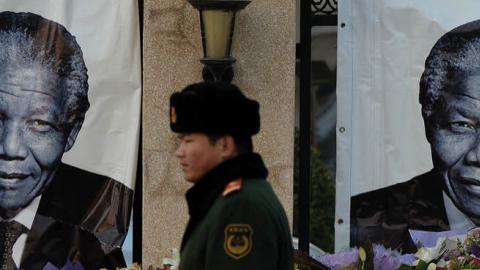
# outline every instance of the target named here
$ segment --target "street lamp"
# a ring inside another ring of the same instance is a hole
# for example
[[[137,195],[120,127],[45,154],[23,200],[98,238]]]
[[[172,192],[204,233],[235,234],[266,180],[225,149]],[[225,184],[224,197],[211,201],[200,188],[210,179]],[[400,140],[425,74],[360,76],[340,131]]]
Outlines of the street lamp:
[[[232,64],[237,60],[231,56],[231,48],[234,30],[236,12],[246,7],[250,2],[250,0],[189,0],[190,4],[198,10],[200,14],[200,19],[203,50],[204,56],[200,61],[204,66],[202,74],[204,80],[208,81],[212,80],[217,81],[226,81],[230,82],[233,78],[233,73]]]

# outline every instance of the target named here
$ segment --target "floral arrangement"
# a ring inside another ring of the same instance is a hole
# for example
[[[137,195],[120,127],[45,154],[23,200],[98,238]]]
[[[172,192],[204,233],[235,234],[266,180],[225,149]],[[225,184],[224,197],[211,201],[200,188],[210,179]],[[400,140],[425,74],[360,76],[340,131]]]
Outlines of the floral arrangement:
[[[331,269],[334,270],[386,270],[405,269],[399,267],[404,266],[412,265],[417,258],[412,254],[408,254],[402,255],[396,250],[387,249],[381,245],[372,244],[367,244],[367,247],[352,248],[344,252],[333,254],[327,254],[319,256],[314,256],[314,258]]]
[[[137,263],[133,263],[130,267],[124,268],[118,268],[115,270],[142,270],[142,266],[141,265]],[[149,267],[143,269],[150,270],[172,270],[172,269],[169,265],[165,265],[161,267],[158,267],[150,265]],[[102,270],[104,269],[99,269]]]
[[[333,254],[327,254],[315,257],[319,262],[329,267],[333,270],[457,270],[480,269],[480,228],[476,228],[465,235],[450,237],[442,237],[438,239],[435,246],[431,247],[422,247],[414,254],[406,254],[402,255],[398,251],[386,248],[381,245],[369,244],[363,247],[356,248],[352,248],[344,252]]]
[[[145,268],[144,266],[143,270],[177,270],[179,265],[180,257],[179,252],[177,248],[170,248],[169,251],[169,257],[167,257],[163,258],[161,267],[151,265]],[[141,270],[143,269],[141,265],[137,263],[133,263],[130,267],[124,268],[118,268],[115,270]],[[108,270],[106,269],[99,269],[102,270]]]
[[[137,263],[133,263],[130,267],[126,268],[117,268],[117,270],[139,270],[143,269],[140,267],[142,266]]]

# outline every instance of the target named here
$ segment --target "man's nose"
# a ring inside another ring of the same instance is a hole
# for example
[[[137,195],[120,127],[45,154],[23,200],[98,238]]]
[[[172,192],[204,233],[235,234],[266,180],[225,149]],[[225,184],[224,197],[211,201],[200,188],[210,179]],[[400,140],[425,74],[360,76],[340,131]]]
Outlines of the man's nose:
[[[174,153],[177,158],[181,158],[183,155],[183,150],[182,143],[180,143],[177,148],[175,152],[176,153]]]
[[[28,153],[23,136],[23,133],[20,127],[15,123],[5,125],[1,131],[0,153],[0,157],[10,160],[19,159],[25,159]]]

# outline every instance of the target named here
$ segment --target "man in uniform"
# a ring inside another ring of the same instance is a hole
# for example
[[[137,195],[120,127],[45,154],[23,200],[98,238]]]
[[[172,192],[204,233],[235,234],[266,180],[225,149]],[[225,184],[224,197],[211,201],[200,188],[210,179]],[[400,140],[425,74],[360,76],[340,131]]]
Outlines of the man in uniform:
[[[236,86],[230,84],[214,82],[193,84],[172,95],[170,99],[170,124],[172,131],[178,133],[179,145],[175,154],[179,161],[186,180],[194,184],[186,195],[190,217],[182,242],[180,264],[180,270],[203,269],[207,270],[220,269],[292,269],[293,254],[290,231],[285,211],[266,179],[268,172],[259,154],[253,152],[251,136],[258,133],[260,126],[259,105],[256,101],[246,98]]]

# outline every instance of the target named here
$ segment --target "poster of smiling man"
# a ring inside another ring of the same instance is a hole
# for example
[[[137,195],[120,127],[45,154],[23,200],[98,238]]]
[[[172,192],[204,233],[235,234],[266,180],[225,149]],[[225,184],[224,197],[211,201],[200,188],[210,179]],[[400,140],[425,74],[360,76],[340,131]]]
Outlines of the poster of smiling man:
[[[415,252],[420,244],[426,246],[434,245],[439,237],[465,234],[470,230],[480,225],[480,18],[473,10],[480,9],[480,3],[473,1],[395,1],[384,0],[380,1],[343,1],[340,16],[346,25],[339,33],[339,114],[338,123],[351,132],[339,135],[337,182],[337,215],[350,221],[336,225],[337,246],[359,246],[369,241],[406,252]],[[338,193],[347,191],[351,199]]]
[[[97,269],[104,267],[111,269],[125,265],[121,247],[126,236],[130,219],[137,154],[140,113],[140,75],[138,9],[135,1],[0,1],[0,256],[0,268],[6,269]]]

